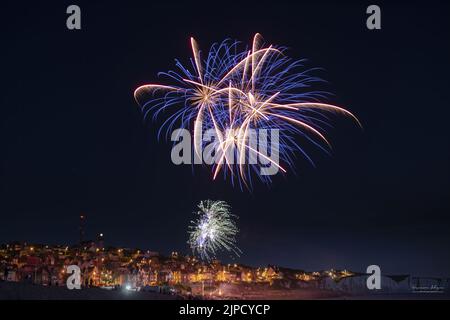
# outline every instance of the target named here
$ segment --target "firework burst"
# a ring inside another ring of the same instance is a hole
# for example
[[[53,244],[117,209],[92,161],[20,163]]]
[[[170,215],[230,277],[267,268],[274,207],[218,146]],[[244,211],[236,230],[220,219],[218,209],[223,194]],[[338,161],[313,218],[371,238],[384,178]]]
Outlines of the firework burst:
[[[303,137],[307,141],[327,152],[331,147],[325,135],[325,129],[330,126],[330,113],[339,113],[350,117],[360,125],[358,119],[351,113],[343,108],[323,102],[327,96],[326,92],[312,90],[312,84],[323,80],[310,75],[314,69],[304,70],[304,60],[294,60],[288,57],[285,47],[265,46],[261,36],[256,34],[250,48],[239,50],[240,44],[236,41],[226,40],[211,47],[207,55],[203,59],[196,41],[191,37],[192,56],[189,69],[176,59],[177,71],[164,72],[159,74],[171,81],[172,85],[152,84],[144,85],[136,89],[134,95],[137,102],[141,105],[145,119],[151,114],[155,117],[168,110],[168,115],[158,132],[159,137],[165,130],[166,139],[176,124],[182,127],[193,131],[193,150],[199,156],[206,143],[201,138],[204,131],[214,129],[218,138],[215,142],[220,160],[212,165],[212,176],[214,180],[221,171],[233,181],[238,181],[240,186],[251,186],[253,173],[264,182],[270,182],[271,177],[259,174],[261,165],[257,164],[249,164],[250,156],[264,157],[270,161],[267,154],[263,154],[249,143],[251,131],[255,129],[279,130],[280,134],[277,147],[280,160],[272,163],[283,173],[293,166],[295,154],[300,153],[312,163],[304,148],[296,140],[296,136]]]
[[[192,221],[188,231],[189,237],[188,243],[194,254],[198,255],[203,259],[208,261],[212,259],[221,251],[225,251],[239,256],[241,252],[236,243],[236,237],[238,230],[235,220],[236,216],[230,213],[230,207],[225,201],[215,201],[207,200],[199,202],[197,214],[198,218]]]

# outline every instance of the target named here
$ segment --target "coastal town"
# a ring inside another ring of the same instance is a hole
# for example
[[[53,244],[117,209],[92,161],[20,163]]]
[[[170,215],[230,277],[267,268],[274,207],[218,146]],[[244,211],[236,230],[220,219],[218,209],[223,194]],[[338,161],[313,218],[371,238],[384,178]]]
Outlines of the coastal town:
[[[289,288],[293,286],[314,282],[314,286],[319,287],[325,278],[338,279],[355,275],[351,272],[346,270],[339,271],[307,272],[274,266],[260,267],[256,268],[236,263],[232,264],[223,264],[217,260],[206,262],[189,255],[185,256],[172,252],[168,257],[153,251],[126,248],[104,247],[103,234],[99,234],[97,241],[86,241],[76,245],[68,246],[54,246],[16,242],[0,245],[0,280],[14,282],[25,282],[45,286],[66,286],[67,275],[67,267],[71,265],[78,265],[81,271],[82,287],[125,288],[132,290],[143,288],[156,288],[160,291],[165,291],[191,295],[222,295],[219,284],[228,284],[238,286],[242,284],[264,284],[269,286]]]
[[[339,270],[334,269],[313,271],[288,268],[272,264],[258,267],[245,265],[237,262],[223,263],[216,259],[202,259],[193,255],[186,255],[175,251],[168,254],[162,254],[156,251],[113,246],[106,244],[104,233],[98,233],[93,240],[85,240],[86,215],[82,214],[79,221],[79,242],[72,245],[51,245],[16,241],[0,245],[0,281],[4,283],[43,288],[67,288],[68,279],[72,273],[69,266],[78,266],[80,273],[80,288],[92,292],[86,289],[103,289],[116,292],[148,292],[161,298],[174,297],[184,299],[286,299],[313,298],[330,298],[354,294],[363,294],[368,293],[366,283],[368,274],[345,269]],[[414,277],[410,275],[383,275],[383,292],[410,292],[412,287],[419,287],[425,285],[448,289],[449,279]]]
[[[316,292],[331,294],[354,291],[365,286],[366,274],[345,270],[327,270],[310,272],[271,265],[260,267],[247,266],[239,263],[224,264],[217,260],[203,261],[193,256],[173,252],[166,256],[155,251],[105,246],[103,234],[99,234],[96,240],[82,242],[71,246],[34,244],[23,242],[12,242],[0,246],[0,281],[24,283],[49,287],[65,287],[68,276],[67,267],[71,265],[79,266],[81,273],[81,285],[82,289],[97,288],[113,290],[148,291],[183,297],[216,298],[262,298],[271,293],[285,296],[289,293]],[[402,276],[390,276],[384,280],[385,286],[389,280],[391,290],[409,288],[414,279],[406,274]]]

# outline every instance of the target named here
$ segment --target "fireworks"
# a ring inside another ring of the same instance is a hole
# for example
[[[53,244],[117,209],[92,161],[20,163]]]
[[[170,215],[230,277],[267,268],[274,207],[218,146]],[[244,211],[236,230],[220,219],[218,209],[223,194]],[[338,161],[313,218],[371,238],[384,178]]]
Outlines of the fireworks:
[[[304,137],[303,141],[309,142],[325,151],[329,151],[330,145],[324,134],[326,126],[330,126],[329,113],[339,113],[350,117],[359,124],[357,118],[350,112],[340,107],[322,102],[328,96],[325,92],[311,90],[312,85],[322,80],[309,74],[315,69],[304,70],[304,60],[293,60],[286,55],[285,47],[265,46],[260,35],[256,34],[249,49],[240,50],[240,42],[228,40],[212,45],[206,57],[202,56],[196,41],[191,37],[192,56],[190,68],[185,67],[176,59],[177,71],[163,72],[159,74],[171,80],[172,85],[150,84],[139,87],[134,93],[136,101],[141,105],[145,118],[152,114],[154,118],[167,110],[168,115],[158,132],[159,137],[165,130],[167,139],[176,124],[182,127],[193,131],[193,152],[199,157],[206,143],[202,140],[203,132],[212,129],[216,132],[217,161],[212,166],[212,178],[216,178],[220,172],[242,185],[251,186],[252,172],[264,182],[270,182],[270,176],[260,174],[261,164],[250,161],[252,156],[269,161],[284,173],[293,166],[293,160],[296,153],[300,153],[312,163],[304,148],[296,140],[297,136]],[[275,129],[280,133],[276,147],[280,158],[274,162],[268,154],[257,149],[249,142],[252,130]]]
[[[231,214],[229,205],[223,201],[215,201],[207,200],[202,202],[198,205],[199,211],[195,214],[199,215],[197,219],[191,222],[191,226],[189,226],[189,239],[188,243],[194,253],[199,255],[202,259],[209,260],[215,257],[219,251],[225,251],[239,256],[241,251],[236,245],[236,236],[239,231],[234,220],[236,216]]]

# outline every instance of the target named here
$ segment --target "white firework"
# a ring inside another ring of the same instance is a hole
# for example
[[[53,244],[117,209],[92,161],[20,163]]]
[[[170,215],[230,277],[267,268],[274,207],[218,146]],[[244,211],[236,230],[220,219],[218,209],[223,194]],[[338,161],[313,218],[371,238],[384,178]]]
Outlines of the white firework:
[[[230,206],[224,201],[217,201],[207,200],[202,202],[198,205],[199,211],[197,211],[198,218],[192,221],[188,231],[189,237],[189,244],[194,254],[198,255],[203,259],[208,261],[216,257],[216,254],[221,251],[226,251],[234,254],[238,256],[241,252],[236,243],[236,236],[239,231],[235,221],[236,216],[230,213]]]

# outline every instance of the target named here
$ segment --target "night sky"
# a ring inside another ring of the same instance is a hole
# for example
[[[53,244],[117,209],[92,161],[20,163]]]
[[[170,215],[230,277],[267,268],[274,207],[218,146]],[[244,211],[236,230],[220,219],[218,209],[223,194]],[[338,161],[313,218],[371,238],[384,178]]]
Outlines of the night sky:
[[[1,54],[2,89],[0,94],[2,139],[1,158],[0,243],[14,240],[56,244],[76,243],[78,239],[78,218],[81,212],[87,215],[87,235],[91,238],[102,231],[106,244],[155,250],[167,254],[174,250],[188,254],[187,228],[198,201],[206,199],[226,200],[239,217],[239,245],[243,252],[239,262],[254,265],[274,264],[304,269],[347,268],[362,272],[370,264],[379,264],[383,273],[410,273],[423,276],[450,275],[449,102],[449,5],[447,1],[414,3],[402,2],[382,4],[382,30],[370,31],[365,26],[367,2],[310,2],[294,4],[280,1],[246,4],[212,1],[208,4],[154,4],[150,1],[114,3],[110,1],[61,1],[57,3],[2,3]],[[317,74],[329,81],[323,88],[333,93],[330,102],[344,106],[358,116],[364,127],[363,131],[345,117],[337,117],[328,135],[333,145],[332,156],[310,149],[316,169],[299,157],[295,173],[277,177],[270,187],[257,185],[253,193],[243,192],[222,179],[212,182],[209,168],[176,166],[170,160],[171,143],[157,140],[156,133],[161,121],[145,122],[132,94],[137,85],[158,81],[157,72],[174,69],[174,57],[186,61],[190,56],[189,37],[194,36],[205,52],[212,43],[229,37],[249,44],[255,32],[260,32],[268,43],[288,46],[290,57],[309,59],[307,66],[325,68]],[[82,31],[69,31],[66,27],[66,7],[71,3],[80,5],[82,12]]]

